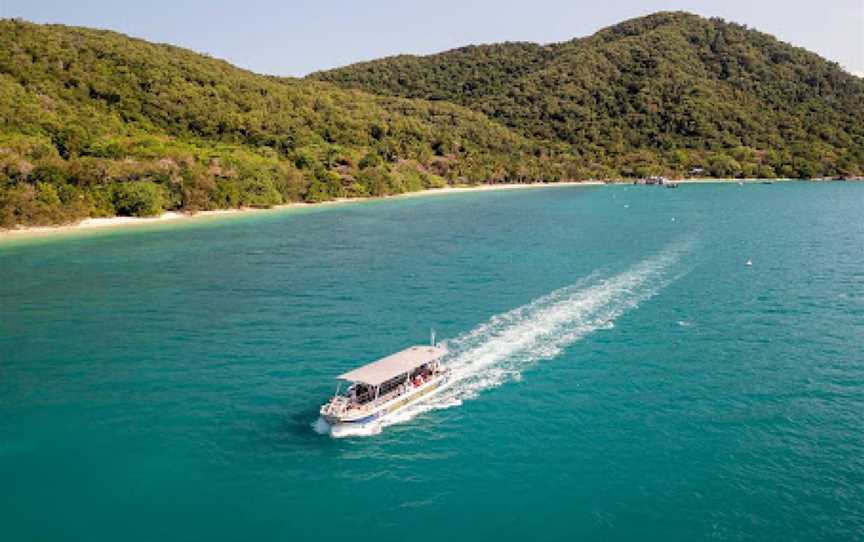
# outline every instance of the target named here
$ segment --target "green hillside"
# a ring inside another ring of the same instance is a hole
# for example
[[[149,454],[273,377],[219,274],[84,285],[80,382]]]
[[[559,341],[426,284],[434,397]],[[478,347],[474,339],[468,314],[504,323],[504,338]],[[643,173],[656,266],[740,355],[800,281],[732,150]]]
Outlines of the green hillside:
[[[67,222],[89,216],[148,215],[167,209],[198,210],[244,206],[267,206],[292,201],[318,201],[341,197],[392,194],[450,183],[561,178],[564,174],[549,153],[540,152],[536,144],[479,114],[457,105],[372,95],[319,82],[261,76],[180,48],[152,44],[111,32],[0,20],[0,227]]]
[[[814,54],[740,25],[679,12],[656,14],[615,25],[586,38],[544,46],[516,43],[467,47],[427,57],[399,56],[315,74],[311,77],[382,94],[453,102],[483,113],[530,138],[564,142],[584,168],[609,175],[686,174],[691,167],[704,167],[713,176],[820,176],[864,174],[864,82]]]
[[[467,47],[427,57],[399,56],[296,79],[261,76],[185,49],[151,43],[106,31],[0,20],[0,227],[70,222],[87,216],[149,215],[168,210],[190,211],[393,194],[453,183],[529,182],[656,175],[683,176],[697,166],[716,177],[843,176],[864,175],[864,81],[813,54],[741,26],[682,13],[660,13],[607,28],[589,37],[547,46],[519,43]]]

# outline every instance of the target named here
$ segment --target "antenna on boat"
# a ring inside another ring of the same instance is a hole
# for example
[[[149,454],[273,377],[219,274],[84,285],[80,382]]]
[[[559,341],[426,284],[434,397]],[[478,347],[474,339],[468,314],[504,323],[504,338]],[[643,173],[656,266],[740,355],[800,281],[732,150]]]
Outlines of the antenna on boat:
[[[434,328],[430,328],[430,342],[432,347],[436,347],[436,334]]]

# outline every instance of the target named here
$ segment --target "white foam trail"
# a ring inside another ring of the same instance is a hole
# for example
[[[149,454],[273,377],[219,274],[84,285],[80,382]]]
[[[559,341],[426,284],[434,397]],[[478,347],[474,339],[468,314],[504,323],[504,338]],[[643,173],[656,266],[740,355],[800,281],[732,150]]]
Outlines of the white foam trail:
[[[521,370],[535,362],[556,357],[569,345],[593,331],[614,328],[614,320],[653,296],[676,277],[669,277],[669,270],[692,245],[691,240],[672,245],[657,255],[639,263],[627,271],[606,279],[589,278],[576,284],[556,290],[523,306],[497,316],[447,343],[451,353],[445,361],[453,373],[448,387],[422,403],[408,406],[381,421],[382,427],[409,420],[424,412],[458,406],[464,401],[476,397],[481,391],[498,386],[511,379],[521,378]]]
[[[365,424],[354,424],[346,425],[340,424],[330,427],[330,435],[335,438],[340,438],[356,436],[373,436],[381,433],[382,425],[379,421],[375,421]]]
[[[318,417],[311,425],[312,429],[317,433],[323,435],[327,434],[331,431],[331,427],[324,418]]]
[[[321,435],[330,435],[335,438],[340,438],[354,436],[371,436],[381,433],[381,425],[378,421],[362,425],[338,425],[332,426],[324,419],[320,417],[310,424],[313,431]]]

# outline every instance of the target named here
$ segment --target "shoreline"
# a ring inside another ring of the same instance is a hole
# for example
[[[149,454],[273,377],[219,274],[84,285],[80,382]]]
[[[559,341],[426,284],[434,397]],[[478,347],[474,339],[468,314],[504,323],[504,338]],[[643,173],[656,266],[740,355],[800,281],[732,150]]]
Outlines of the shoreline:
[[[179,211],[168,211],[158,216],[150,217],[133,217],[121,216],[98,218],[86,218],[77,223],[52,226],[28,226],[11,229],[0,229],[0,242],[5,240],[55,236],[64,234],[112,230],[138,226],[173,223],[205,218],[247,215],[251,213],[276,212],[285,210],[331,206],[368,201],[375,201],[400,198],[420,197],[472,192],[540,188],[562,186],[604,186],[602,181],[575,181],[554,183],[496,184],[469,186],[449,186],[441,188],[435,188],[386,196],[341,198],[317,203],[295,202],[264,208],[251,207],[202,211],[195,213],[187,213]]]
[[[518,183],[451,186],[377,197],[359,197],[343,198],[317,203],[295,202],[264,208],[249,207],[201,211],[194,213],[187,213],[180,211],[167,211],[156,217],[131,217],[121,216],[98,218],[86,218],[77,223],[49,226],[28,226],[11,229],[0,229],[0,243],[10,240],[57,236],[62,234],[107,231],[130,227],[181,222],[185,223],[191,220],[235,215],[244,216],[253,213],[274,212],[296,209],[321,207],[370,201],[488,191],[548,188],[567,186],[636,186],[632,180],[611,181],[590,180],[586,181],[566,181],[554,183]],[[807,180],[787,178],[767,179],[754,178],[740,179],[691,178],[671,180],[679,184],[749,184],[795,182],[825,182],[836,179],[811,179]]]

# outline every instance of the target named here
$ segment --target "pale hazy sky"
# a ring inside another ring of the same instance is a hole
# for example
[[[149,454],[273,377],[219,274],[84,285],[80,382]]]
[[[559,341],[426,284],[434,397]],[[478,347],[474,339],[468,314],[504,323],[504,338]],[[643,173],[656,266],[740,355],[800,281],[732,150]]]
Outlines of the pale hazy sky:
[[[51,22],[111,29],[152,41],[172,43],[227,60],[242,67],[262,73],[299,76],[314,71],[399,53],[428,54],[468,44],[513,41],[556,42],[587,35],[615,22],[661,10],[684,10],[707,16],[719,16],[772,34],[783,40],[813,51],[864,77],[864,0],[708,0],[704,1],[612,0],[581,2],[574,0],[439,0],[420,2],[389,0],[242,0],[154,0],[134,2],[103,0],[0,0],[0,18],[18,17],[37,22]]]

